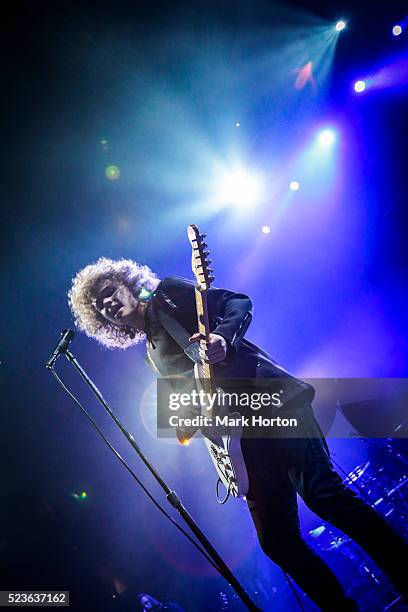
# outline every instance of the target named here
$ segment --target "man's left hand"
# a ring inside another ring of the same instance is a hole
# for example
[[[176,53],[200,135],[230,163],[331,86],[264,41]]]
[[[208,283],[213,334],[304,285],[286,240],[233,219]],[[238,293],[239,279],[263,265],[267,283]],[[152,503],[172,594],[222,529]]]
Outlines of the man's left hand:
[[[210,333],[209,339],[206,343],[206,347],[204,351],[203,344],[200,344],[199,354],[202,360],[207,363],[213,364],[218,363],[224,360],[227,354],[228,347],[225,338],[216,334]],[[200,333],[196,333],[188,339],[191,342],[199,341],[203,339],[202,335]]]

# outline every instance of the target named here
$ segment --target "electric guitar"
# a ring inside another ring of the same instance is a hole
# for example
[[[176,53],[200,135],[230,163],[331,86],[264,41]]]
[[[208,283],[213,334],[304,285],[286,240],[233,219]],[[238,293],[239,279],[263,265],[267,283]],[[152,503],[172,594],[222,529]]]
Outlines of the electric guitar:
[[[229,494],[235,497],[243,497],[247,494],[249,487],[249,481],[241,446],[242,426],[237,425],[229,430],[233,435],[214,436],[203,427],[204,440],[220,480],[228,490],[225,502]],[[203,241],[206,235],[200,235],[198,228],[191,224],[188,228],[188,236],[192,249],[192,270],[196,279],[195,295],[198,326],[198,331],[202,337],[200,341],[201,347],[205,350],[210,334],[210,329],[207,299],[207,292],[215,278],[212,274],[213,270],[208,267],[211,262],[208,258],[209,253],[206,249],[208,245]],[[214,377],[213,366],[206,362],[196,364],[194,369],[197,387],[207,393],[216,393],[216,387]],[[210,417],[214,416],[204,403],[201,407],[201,415]],[[240,413],[231,413],[230,418],[239,421]]]

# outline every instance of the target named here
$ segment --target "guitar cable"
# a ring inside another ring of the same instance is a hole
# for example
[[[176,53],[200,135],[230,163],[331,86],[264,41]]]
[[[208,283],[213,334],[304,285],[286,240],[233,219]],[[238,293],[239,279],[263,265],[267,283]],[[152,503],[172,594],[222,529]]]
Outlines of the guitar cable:
[[[219,494],[219,486],[222,482],[220,477],[219,476],[216,485],[216,496],[217,502],[221,505],[225,504],[229,498],[230,494],[230,488],[227,489],[227,492],[225,498],[221,500]]]
[[[219,567],[199,544],[172,518],[154,497],[119,453],[106,437],[102,431],[85,408],[75,396],[67,387],[52,366],[50,369],[56,379],[65,391],[74,401],[79,407],[85,416],[95,429],[105,443],[115,455],[130,474],[139,485],[148,497],[163,515],[187,538],[216,570],[222,575]]]

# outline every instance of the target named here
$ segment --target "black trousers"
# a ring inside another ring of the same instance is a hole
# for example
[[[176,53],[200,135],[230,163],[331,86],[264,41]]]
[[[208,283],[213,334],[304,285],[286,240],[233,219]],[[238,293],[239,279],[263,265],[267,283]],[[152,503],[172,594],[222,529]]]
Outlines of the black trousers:
[[[361,546],[387,575],[398,591],[407,599],[408,580],[406,575],[407,545],[382,516],[373,509],[349,488],[345,486],[331,463],[328,447],[310,406],[305,406],[290,416],[297,416],[303,438],[242,439],[242,448],[249,475],[250,485],[247,501],[262,549],[276,563],[309,595],[322,610],[353,610],[358,609],[353,602],[346,598],[344,590],[327,564],[313,551],[302,537],[299,522],[297,500],[297,492],[312,511],[341,530]]]

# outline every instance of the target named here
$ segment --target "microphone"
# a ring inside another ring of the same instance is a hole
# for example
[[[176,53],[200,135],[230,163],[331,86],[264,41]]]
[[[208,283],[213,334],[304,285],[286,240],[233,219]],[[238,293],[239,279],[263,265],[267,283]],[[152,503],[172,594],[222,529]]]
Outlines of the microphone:
[[[45,365],[47,369],[52,369],[55,362],[61,353],[67,351],[69,344],[73,339],[75,334],[71,329],[66,329],[61,332],[61,336],[59,341],[53,352]]]

